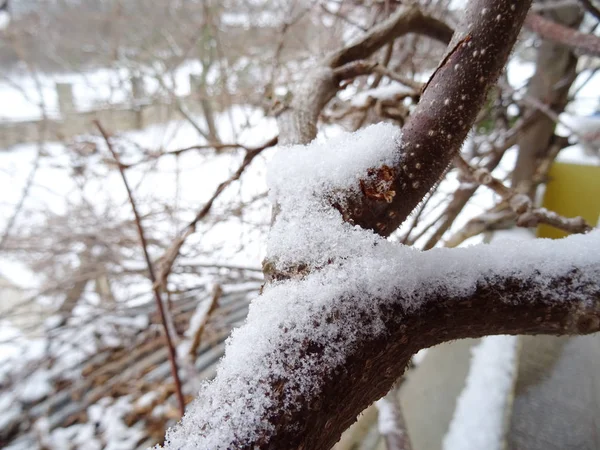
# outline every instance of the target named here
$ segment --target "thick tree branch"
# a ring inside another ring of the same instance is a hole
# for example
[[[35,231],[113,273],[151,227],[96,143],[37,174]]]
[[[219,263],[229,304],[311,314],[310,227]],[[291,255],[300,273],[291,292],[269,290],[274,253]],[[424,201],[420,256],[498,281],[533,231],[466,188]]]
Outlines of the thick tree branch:
[[[540,240],[530,241],[505,254],[506,244],[449,250],[437,249],[415,255],[409,264],[419,272],[418,281],[412,283],[414,272],[397,273],[395,278],[387,278],[394,270],[385,271],[380,277],[385,286],[372,282],[369,266],[363,266],[359,258],[310,275],[292,287],[272,287],[259,304],[254,304],[247,323],[233,338],[217,379],[203,392],[181,427],[169,433],[167,449],[207,448],[328,450],[365,407],[386,394],[417,350],[450,340],[496,334],[544,334],[563,335],[600,332],[600,231],[585,236],[577,235],[550,243]],[[357,277],[349,286],[360,286],[357,291],[337,285],[328,305],[306,303],[306,298],[320,298],[326,280],[338,279],[345,272]],[[264,322],[266,313],[270,318],[268,327]]]
[[[328,66],[332,68],[336,68],[351,62],[366,58],[389,42],[409,32],[419,33],[445,43],[450,41],[453,33],[453,29],[443,22],[432,17],[424,15],[415,4],[404,8],[399,8],[389,19],[374,27],[357,41],[335,52],[327,58]]]
[[[357,41],[331,54],[317,67],[306,75],[302,84],[294,90],[291,103],[284,108],[278,116],[278,124],[280,135],[280,144],[305,144],[313,140],[316,135],[318,118],[324,106],[337,92],[339,80],[338,75],[334,74],[334,69],[368,57],[387,43],[396,38],[412,32],[426,34],[445,43],[449,41],[452,35],[452,29],[438,20],[422,14],[416,5],[401,7],[388,19],[368,32]]]
[[[300,165],[301,149],[290,150],[292,159],[280,158],[274,195],[282,208],[272,231],[280,240],[269,252],[286,260],[269,262],[276,279],[287,281],[268,285],[260,298],[253,302],[246,324],[234,333],[215,380],[201,391],[200,397],[179,426],[168,434],[167,449],[329,449],[363,409],[387,393],[416,351],[448,340],[494,334],[582,334],[600,331],[600,234],[577,235],[551,244],[535,241],[515,247],[497,245],[455,250],[437,249],[422,253],[393,244],[358,227],[350,227],[326,207],[335,201],[344,219],[385,236],[394,230],[439,180],[458,151],[485,98],[505,64],[531,2],[471,0],[462,34],[456,36],[450,51],[425,88],[418,108],[403,130],[399,164],[367,171],[358,191],[335,185],[327,192],[319,191],[320,176],[336,169],[321,165],[314,185],[307,184],[302,195],[316,196],[297,202],[290,198],[302,176],[310,176],[307,167],[285,172],[291,166]],[[351,46],[333,55],[328,62],[311,73],[278,118],[281,144],[304,144],[315,137],[318,114],[337,89],[334,68],[351,63],[380,47],[393,34],[376,32],[362,40],[362,47]],[[285,272],[287,265],[311,260],[293,273]],[[419,21],[404,24],[403,32],[419,30]],[[410,16],[410,6],[392,17]],[[331,229],[321,232],[318,228],[330,225]],[[309,151],[321,151],[320,143]]]
[[[386,237],[399,226],[433,186],[438,182],[459,150],[485,99],[488,88],[494,84],[506,62],[531,2],[490,2],[486,0],[473,0],[469,5],[465,20],[464,32],[454,37],[450,51],[425,88],[418,107],[403,128],[401,164],[395,168],[394,181],[390,190],[396,193],[390,203],[366,195],[349,200],[349,207],[342,212],[348,221],[373,230]]]

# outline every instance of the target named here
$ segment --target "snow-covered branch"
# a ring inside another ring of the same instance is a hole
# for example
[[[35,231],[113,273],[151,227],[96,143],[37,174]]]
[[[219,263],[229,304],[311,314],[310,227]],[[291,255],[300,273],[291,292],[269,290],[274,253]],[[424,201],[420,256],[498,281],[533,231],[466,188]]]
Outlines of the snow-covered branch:
[[[461,249],[435,249],[424,252],[389,242],[384,238],[397,228],[445,172],[470,129],[490,87],[502,70],[526,15],[530,2],[471,0],[464,24],[445,58],[424,89],[419,105],[401,132],[385,123],[333,139],[283,148],[272,161],[269,173],[270,195],[277,211],[269,239],[265,271],[268,283],[261,296],[252,303],[246,324],[233,333],[215,379],[204,386],[197,401],[190,407],[182,422],[168,433],[165,449],[329,449],[365,407],[385,395],[402,373],[411,356],[419,350],[448,340],[496,334],[582,334],[600,331],[600,231],[595,231],[556,242],[538,240],[510,245],[505,243]],[[282,144],[304,144],[315,137],[318,114],[337,89],[334,69],[364,57],[384,44],[384,39],[371,42],[367,32],[360,52],[350,45],[343,58],[338,52],[310,75],[278,116]],[[377,29],[403,24],[400,32],[384,34],[391,38],[409,31],[419,31],[419,21],[403,23],[413,7],[403,8]]]
[[[385,21],[367,32],[356,41],[332,53],[318,66],[304,77],[303,83],[294,90],[290,104],[285,106],[278,116],[278,123],[281,144],[306,144],[315,138],[317,131],[317,123],[319,115],[326,104],[338,91],[339,77],[334,70],[340,67],[368,57],[388,43],[401,36],[411,33],[423,34],[445,43],[451,39],[452,29],[441,21],[423,14],[417,5],[403,6]]]
[[[330,265],[299,280],[272,285],[251,306],[247,324],[234,332],[215,380],[204,388],[180,425],[169,433],[166,449],[284,448],[329,449],[363,409],[386,393],[402,372],[409,359],[416,351],[448,340],[494,334],[586,334],[600,329],[600,232],[572,236],[560,241],[536,240],[515,245],[495,244],[462,249],[436,249],[426,252],[392,244],[363,230],[363,239],[355,241],[363,253],[354,252],[356,256]],[[370,249],[364,244],[373,238]]]
[[[390,192],[396,193],[390,203],[376,197],[365,195],[349,199],[348,206],[342,211],[352,222],[386,236],[392,233],[405,219],[443,175],[460,148],[484,101],[488,90],[496,81],[505,64],[528,10],[530,2],[471,0],[469,4],[463,23],[454,36],[446,56],[425,87],[416,111],[412,113],[403,130],[402,147],[397,150],[403,157],[394,168]]]

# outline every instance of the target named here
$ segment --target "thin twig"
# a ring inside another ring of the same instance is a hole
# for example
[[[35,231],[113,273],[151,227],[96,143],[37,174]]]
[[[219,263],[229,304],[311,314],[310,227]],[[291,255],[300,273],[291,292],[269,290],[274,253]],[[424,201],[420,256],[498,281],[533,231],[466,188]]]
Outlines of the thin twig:
[[[152,282],[154,295],[165,335],[168,352],[172,375],[174,380],[176,396],[178,401],[180,415],[183,416],[185,409],[185,403],[179,378],[175,351],[169,330],[167,316],[161,297],[160,285],[156,283],[156,278],[152,262],[148,252],[147,243],[139,214],[136,205],[135,201],[118,154],[113,147],[110,137],[99,121],[95,119],[94,123],[103,137],[110,152],[115,160],[128,195],[132,208],[135,217],[135,221],[140,239],[149,274],[149,277]]]
[[[600,38],[593,34],[583,33],[560,24],[554,22],[536,14],[530,13],[525,22],[525,26],[539,35],[543,38],[575,50],[585,54],[596,56],[600,56]]]
[[[218,283],[213,290],[213,294],[210,300],[210,303],[200,323],[194,331],[194,334],[192,338],[192,342],[188,351],[188,355],[190,358],[194,358],[197,350],[201,342],[201,338],[203,334],[205,328],[211,315],[215,310],[222,295],[223,291],[222,287]]]
[[[31,189],[36,174],[38,170],[42,152],[41,145],[34,160],[33,165],[25,183],[23,190],[18,202],[15,207],[13,213],[9,219],[1,238],[0,239],[0,250],[2,250],[9,237],[16,220],[22,209]]]
[[[412,450],[412,446],[408,432],[405,419],[399,399],[399,389],[404,378],[403,376],[395,386],[382,398],[376,402],[378,409],[378,422],[379,430],[385,441],[387,450]]]
[[[231,177],[219,185],[211,197],[199,211],[194,218],[185,228],[178,238],[176,238],[169,249],[167,249],[161,258],[161,265],[158,277],[154,282],[160,286],[164,286],[169,275],[174,262],[187,238],[196,231],[196,226],[210,211],[214,202],[229,185],[240,178],[242,174],[256,156],[264,150],[277,144],[278,138],[274,137],[262,146],[251,150],[248,150],[241,164]]]
[[[579,0],[584,6],[587,11],[591,14],[598,20],[600,21],[600,10],[590,1],[592,0]]]
[[[533,208],[532,202],[526,195],[522,194],[515,190],[504,185],[502,181],[492,176],[490,172],[484,168],[476,168],[472,166],[460,156],[456,156],[455,161],[458,168],[466,174],[474,181],[491,189],[503,199],[517,216],[517,226],[534,227],[542,223],[547,224],[570,233],[584,233],[589,232],[592,228],[582,217],[566,218],[544,208]]]

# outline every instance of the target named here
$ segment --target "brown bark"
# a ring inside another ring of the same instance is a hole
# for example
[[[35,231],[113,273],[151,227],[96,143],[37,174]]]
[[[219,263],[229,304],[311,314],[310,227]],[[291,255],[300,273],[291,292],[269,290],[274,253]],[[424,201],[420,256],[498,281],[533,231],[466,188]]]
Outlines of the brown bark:
[[[412,114],[403,130],[402,146],[399,150],[403,156],[399,167],[395,167],[396,175],[391,189],[395,192],[394,200],[390,203],[365,197],[350,199],[349,206],[343,213],[347,220],[386,236],[396,229],[444,174],[452,159],[458,152],[484,101],[489,87],[495,83],[508,57],[529,7],[529,2],[490,2],[486,0],[475,0],[470,2],[461,33],[456,34],[450,46],[452,49],[427,84],[416,112]]]
[[[368,57],[392,40],[411,32],[426,34],[433,38],[445,43],[449,41],[452,35],[452,29],[440,21],[421,13],[416,5],[400,7],[389,19],[375,27],[354,43],[335,52],[329,56],[317,67],[307,75],[303,83],[295,89],[292,100],[282,111],[278,116],[278,124],[280,135],[280,144],[286,145],[295,144],[306,144],[316,137],[318,118],[324,106],[337,92],[339,79],[334,72],[336,68]]]
[[[520,278],[512,275],[483,274],[479,277],[474,291],[465,295],[454,295],[440,290],[427,292],[426,286],[411,293],[411,301],[423,301],[423,307],[411,312],[405,309],[406,300],[400,296],[382,301],[386,306],[379,317],[386,332],[378,336],[371,336],[355,343],[341,366],[331,367],[319,350],[321,343],[312,341],[310,332],[303,342],[294,343],[278,341],[273,343],[272,352],[283,352],[285,347],[292,345],[305,349],[305,364],[310,365],[317,373],[314,390],[305,388],[300,399],[293,387],[302,368],[294,365],[284,374],[278,371],[269,379],[261,379],[258,385],[247,386],[249,391],[261,392],[266,383],[268,395],[277,400],[255,423],[261,431],[259,438],[249,439],[245,435],[250,431],[238,429],[228,435],[235,436],[231,441],[221,442],[219,448],[252,449],[271,449],[326,450],[331,448],[340,437],[342,432],[356,420],[357,415],[371,403],[385,395],[404,370],[411,356],[417,351],[449,340],[479,337],[492,334],[552,334],[556,335],[585,334],[600,331],[600,286],[595,280],[600,279],[600,260],[598,258],[587,266],[576,269],[567,269],[564,274]],[[200,407],[210,416],[222,416],[225,405],[238,403],[240,393],[236,391],[229,395],[225,391],[217,398],[206,399]],[[219,425],[220,429],[203,428],[199,433],[209,435],[213,432],[221,434],[221,429],[232,426],[226,418]]]
[[[577,74],[576,69],[577,59],[570,49],[548,41],[544,41],[539,48],[536,63],[536,71],[530,82],[526,95],[540,101],[558,114],[564,110],[568,100],[568,92]],[[512,180],[512,185],[533,198],[534,190],[532,183],[539,160],[544,158],[549,149],[556,124],[552,118],[543,115],[535,124],[522,134],[518,142],[519,152]],[[578,27],[581,20],[581,12],[577,6],[558,10],[552,13],[552,18],[559,23],[572,26]]]
[[[554,22],[536,14],[530,14],[525,23],[526,27],[537,33],[542,37],[558,44],[574,50],[580,53],[596,56],[600,56],[600,38],[592,33],[583,33],[563,25]]]

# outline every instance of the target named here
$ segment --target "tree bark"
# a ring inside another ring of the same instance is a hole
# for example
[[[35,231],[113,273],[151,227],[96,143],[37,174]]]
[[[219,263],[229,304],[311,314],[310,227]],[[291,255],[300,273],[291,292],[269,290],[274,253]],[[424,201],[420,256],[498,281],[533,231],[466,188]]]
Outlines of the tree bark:
[[[544,40],[538,51],[536,63],[536,70],[530,82],[526,95],[542,102],[558,114],[563,111],[568,101],[568,92],[577,75],[577,58],[570,49],[550,41]],[[531,184],[536,171],[538,162],[547,154],[556,125],[553,119],[544,115],[533,125],[522,133],[518,142],[519,150],[517,161],[513,174],[512,185],[533,198],[535,187]],[[581,22],[582,16],[581,11],[577,5],[552,11],[551,15],[554,21],[561,24],[577,28]]]

